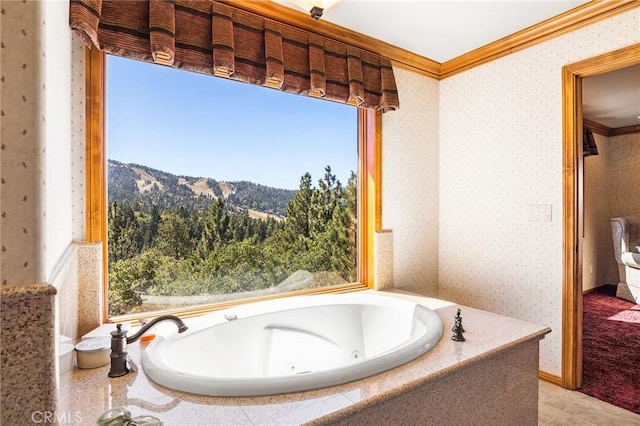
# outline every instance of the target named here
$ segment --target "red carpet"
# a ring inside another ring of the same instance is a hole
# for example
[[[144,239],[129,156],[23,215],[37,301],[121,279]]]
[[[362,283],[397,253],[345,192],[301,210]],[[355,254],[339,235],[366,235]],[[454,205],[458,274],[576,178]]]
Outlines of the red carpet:
[[[634,412],[640,414],[640,306],[608,294],[608,290],[592,292],[584,295],[583,384],[578,391]]]

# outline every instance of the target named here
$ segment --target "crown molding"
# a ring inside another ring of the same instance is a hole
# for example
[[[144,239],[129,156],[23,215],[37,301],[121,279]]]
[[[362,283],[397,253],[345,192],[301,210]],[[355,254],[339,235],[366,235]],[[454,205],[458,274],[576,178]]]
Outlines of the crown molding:
[[[446,78],[472,68],[543,42],[599,21],[640,6],[640,0],[617,0],[613,1],[601,0],[595,0],[529,27],[520,31],[443,63],[441,70],[440,78]]]
[[[594,132],[607,137],[611,135],[612,129],[607,126],[597,122],[584,118],[583,121],[583,125],[589,128]]]
[[[635,134],[640,133],[640,125],[634,125],[630,126],[622,127],[611,129],[610,135],[611,137],[616,136],[618,136],[630,134]]]
[[[640,133],[640,125],[634,125],[622,127],[612,128],[602,124],[585,118],[583,120],[583,124],[594,132],[602,135],[608,137],[620,136],[623,135]]]
[[[268,0],[220,0],[221,2],[249,12],[347,44],[372,52],[390,59],[395,66],[407,69],[438,80],[446,78],[507,55],[543,42],[626,11],[640,7],[640,0],[595,0],[544,21],[443,63],[438,62],[382,41],[323,20],[315,20],[307,14]]]

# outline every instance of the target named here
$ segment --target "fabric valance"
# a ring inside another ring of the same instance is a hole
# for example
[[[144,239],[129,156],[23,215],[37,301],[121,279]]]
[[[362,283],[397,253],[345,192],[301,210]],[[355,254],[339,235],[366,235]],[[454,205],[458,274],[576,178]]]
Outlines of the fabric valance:
[[[89,47],[93,46],[112,54],[266,86],[293,93],[318,97],[371,109],[386,111],[398,109],[399,101],[395,80],[390,60],[375,54],[253,14],[217,1],[207,0],[70,0],[70,27]]]

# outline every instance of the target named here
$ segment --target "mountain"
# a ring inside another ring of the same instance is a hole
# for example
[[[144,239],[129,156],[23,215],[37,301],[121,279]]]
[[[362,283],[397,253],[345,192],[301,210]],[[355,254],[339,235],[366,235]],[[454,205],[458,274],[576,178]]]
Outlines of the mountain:
[[[180,176],[138,164],[126,164],[109,158],[108,163],[108,202],[118,201],[137,202],[144,207],[157,206],[161,211],[182,206],[192,209],[207,209],[216,198],[223,197],[228,210],[241,212],[248,211],[250,216],[264,218],[271,216],[285,217],[287,202],[292,199],[297,191],[270,187],[245,181],[227,182],[202,177]]]

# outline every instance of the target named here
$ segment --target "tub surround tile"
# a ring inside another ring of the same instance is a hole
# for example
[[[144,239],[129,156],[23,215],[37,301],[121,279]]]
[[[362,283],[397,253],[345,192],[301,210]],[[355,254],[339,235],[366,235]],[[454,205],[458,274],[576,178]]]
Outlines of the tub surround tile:
[[[393,287],[393,233],[389,230],[374,233],[374,275],[373,280],[375,290],[381,290],[391,288]]]
[[[0,313],[1,321],[0,340],[2,344],[0,348],[0,398],[2,405],[0,424],[12,425],[31,424],[34,413],[41,412],[53,412],[56,408],[56,377],[55,354],[56,341],[54,312],[56,288],[48,284],[36,284],[18,287],[0,288]]]
[[[58,336],[59,339],[57,352],[58,374],[64,374],[70,371],[74,368],[75,345],[68,340],[63,336]]]
[[[77,285],[78,277],[78,250],[76,244],[70,244],[56,265],[49,281],[57,290],[56,304],[57,330],[57,334],[59,336],[59,343],[75,342],[78,337],[77,323],[78,323],[77,305],[78,297],[78,289]]]
[[[66,352],[71,345],[79,340],[83,329],[82,324],[100,324],[100,297],[102,293],[101,284],[98,280],[102,275],[95,272],[100,266],[96,262],[97,256],[101,256],[101,244],[88,244],[80,242],[73,242],[67,248],[56,264],[49,280],[57,290],[56,307],[58,346],[58,362],[60,375],[73,368],[73,353]],[[80,303],[86,306],[93,306],[89,309],[79,309]]]
[[[78,247],[74,244],[70,244],[56,264],[51,275],[49,282],[56,288],[57,296],[55,300],[57,346],[56,353],[57,371],[56,375],[64,373],[73,369],[73,343],[78,339]]]
[[[415,360],[394,369],[360,380],[323,389],[261,397],[226,398],[202,396],[171,390],[149,381],[141,368],[140,351],[145,349],[138,342],[129,346],[129,352],[138,365],[139,371],[120,378],[111,379],[107,377],[109,365],[88,371],[76,369],[60,378],[60,410],[78,412],[86,423],[92,423],[103,412],[116,406],[126,406],[134,416],[146,414],[160,418],[165,425],[202,424],[262,424],[305,423],[328,424],[336,422],[346,424],[364,422],[381,424],[385,418],[394,423],[428,419],[425,415],[437,407],[445,407],[440,412],[449,413],[452,405],[460,405],[460,411],[466,413],[482,412],[484,417],[498,421],[529,413],[524,424],[536,424],[537,418],[537,395],[537,363],[538,343],[549,330],[545,327],[461,306],[467,342],[453,342],[450,337],[456,311],[459,306],[448,302],[395,291],[384,293],[417,301],[437,311],[444,323],[444,336],[432,350]],[[522,398],[506,410],[495,410],[496,404],[516,398]],[[458,397],[443,397],[453,386]],[[433,405],[426,405],[425,397],[433,399]],[[469,414],[459,419],[469,424]]]
[[[78,247],[78,327],[78,335],[81,336],[102,325],[102,313],[101,309],[103,296],[102,279],[103,281],[102,258],[102,243],[76,243]]]

